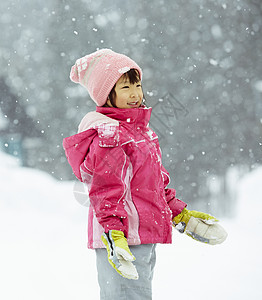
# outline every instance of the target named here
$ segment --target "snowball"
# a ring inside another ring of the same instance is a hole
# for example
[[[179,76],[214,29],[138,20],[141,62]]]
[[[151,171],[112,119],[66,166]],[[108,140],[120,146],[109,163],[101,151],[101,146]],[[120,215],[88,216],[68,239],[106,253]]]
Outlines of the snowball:
[[[148,91],[146,92],[148,96],[152,97],[154,94],[152,91]]]
[[[218,61],[214,59],[210,58],[212,59],[209,59],[209,63],[214,66],[217,66],[218,65]]]

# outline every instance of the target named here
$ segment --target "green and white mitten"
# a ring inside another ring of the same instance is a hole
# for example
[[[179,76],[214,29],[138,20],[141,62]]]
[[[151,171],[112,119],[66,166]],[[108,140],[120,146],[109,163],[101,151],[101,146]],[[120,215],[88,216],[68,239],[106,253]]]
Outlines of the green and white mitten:
[[[218,223],[218,219],[208,214],[201,212],[195,211],[191,211],[184,208],[182,212],[178,216],[174,217],[173,222],[174,225],[179,232],[184,233],[184,232],[189,236],[195,240],[212,245],[220,244],[220,243],[224,242],[227,237],[227,233],[223,227]]]
[[[128,246],[128,244],[123,232],[116,230],[109,230],[109,233],[103,233],[101,238],[106,247],[108,254],[108,261],[117,272],[122,276],[129,279],[137,280],[139,277],[136,268],[132,263],[135,259]]]

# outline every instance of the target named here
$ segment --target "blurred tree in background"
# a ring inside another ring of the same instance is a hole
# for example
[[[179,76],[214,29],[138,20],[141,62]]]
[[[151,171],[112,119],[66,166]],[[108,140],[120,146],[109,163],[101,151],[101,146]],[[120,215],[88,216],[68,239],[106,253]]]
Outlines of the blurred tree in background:
[[[39,0],[7,0],[0,3],[1,16],[0,67],[1,86],[0,97],[1,116],[10,125],[0,129],[3,149],[8,150],[12,140],[19,138],[14,135],[14,121],[17,128],[21,127],[27,133],[19,136],[22,149],[28,154],[23,157],[23,165],[44,170],[57,178],[67,180],[74,178],[65,157],[62,145],[62,138],[75,134],[81,118],[95,107],[87,92],[80,86],[70,82],[69,77],[70,69],[77,59],[100,48],[108,48],[130,55],[144,70],[143,87],[148,105],[153,107],[153,111],[150,126],[158,133],[163,154],[163,162],[169,172],[180,197],[187,202],[202,206],[210,203],[212,194],[212,179],[216,178],[220,184],[217,191],[222,207],[226,210],[228,206],[228,194],[225,182],[230,167],[245,166],[249,169],[261,164],[262,124],[262,4],[260,0],[194,0],[187,2],[182,0],[134,1],[47,0],[43,2]],[[16,111],[16,118],[11,112]]]

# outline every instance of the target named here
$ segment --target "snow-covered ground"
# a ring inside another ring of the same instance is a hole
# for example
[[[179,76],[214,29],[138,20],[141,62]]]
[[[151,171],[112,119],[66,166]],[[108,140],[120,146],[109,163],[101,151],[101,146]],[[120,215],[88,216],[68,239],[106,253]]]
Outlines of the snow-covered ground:
[[[0,299],[7,300],[55,300],[59,299],[70,300],[99,299],[99,289],[96,278],[95,256],[94,251],[86,249],[86,235],[87,213],[86,208],[78,203],[73,196],[73,188],[74,182],[59,182],[43,172],[20,167],[13,158],[0,152]],[[258,168],[243,178],[238,185],[237,213],[235,219],[224,219],[220,222],[227,230],[229,235],[227,240],[222,245],[210,246],[196,242],[184,235],[174,232],[174,243],[170,245],[159,245],[157,249],[157,262],[154,278],[154,300],[165,299],[187,299],[201,300],[205,299],[220,300],[258,300],[262,299],[262,290],[261,286],[262,272],[262,168]]]

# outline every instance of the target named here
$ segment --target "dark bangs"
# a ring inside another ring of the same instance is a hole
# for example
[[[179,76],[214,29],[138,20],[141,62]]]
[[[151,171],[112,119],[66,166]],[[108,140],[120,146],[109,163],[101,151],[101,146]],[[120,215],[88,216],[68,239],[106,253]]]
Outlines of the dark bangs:
[[[139,72],[135,69],[130,69],[129,71],[123,74],[123,76],[126,80],[128,78],[130,83],[133,84],[134,84],[140,81],[141,80]]]

